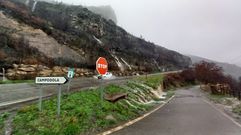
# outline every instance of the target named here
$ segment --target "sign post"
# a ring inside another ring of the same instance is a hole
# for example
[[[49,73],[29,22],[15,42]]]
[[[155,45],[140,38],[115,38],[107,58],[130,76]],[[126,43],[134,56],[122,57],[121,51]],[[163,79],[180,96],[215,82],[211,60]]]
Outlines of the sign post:
[[[67,76],[69,79],[67,92],[68,94],[70,90],[70,87],[71,81],[74,76],[74,68],[69,68],[68,71],[68,75]]]
[[[39,95],[40,93],[39,100],[39,111],[42,111],[42,102],[43,92],[42,85],[40,85],[40,89],[39,93],[40,91]]]
[[[5,79],[5,70],[6,69],[2,68],[3,72],[3,76],[2,80],[4,83]]]
[[[68,80],[64,77],[36,77],[35,82],[37,84],[41,85],[40,89],[39,104],[39,110],[42,111],[42,102],[43,92],[42,85],[57,85],[59,86],[58,90],[58,94],[57,109],[57,113],[58,117],[60,114],[60,110],[61,94],[62,85],[68,82]]]
[[[106,59],[102,57],[98,58],[98,60],[96,62],[96,69],[99,74],[100,76],[101,74],[101,78],[99,79],[103,80],[103,75],[105,75],[107,73],[108,69],[108,64]],[[103,88],[101,88],[101,99],[103,102],[103,95],[104,97],[103,93],[103,91],[104,93]]]
[[[57,108],[57,115],[59,116],[60,115],[60,111],[61,99],[61,89],[62,91],[61,85],[59,85],[58,94]]]

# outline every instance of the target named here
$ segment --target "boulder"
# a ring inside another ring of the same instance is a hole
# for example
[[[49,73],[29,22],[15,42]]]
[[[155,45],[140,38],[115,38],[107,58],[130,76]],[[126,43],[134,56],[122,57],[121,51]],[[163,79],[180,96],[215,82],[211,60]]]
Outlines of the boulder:
[[[78,68],[74,71],[76,71],[76,73],[83,73],[88,72],[88,69]]]
[[[55,66],[54,68],[53,66],[53,71],[57,73],[61,73],[60,72],[62,73],[63,72],[61,67],[57,66]]]
[[[82,73],[84,71],[82,69],[78,68],[76,69],[76,73]]]
[[[107,115],[105,118],[106,120],[115,121],[116,121],[116,120],[113,115],[109,114],[111,115]]]
[[[11,80],[13,80],[16,74],[14,72],[10,72],[6,74],[6,77]]]
[[[74,77],[80,77],[80,74],[76,73],[75,75],[74,73]]]
[[[19,66],[17,64],[13,64],[14,69],[18,68]]]
[[[11,69],[9,69],[8,68],[7,73],[15,73],[15,70]]]
[[[90,74],[91,73],[88,72],[84,73],[85,76],[89,76]]]
[[[38,75],[43,76],[50,76],[51,75],[53,71],[51,70],[44,70],[38,73],[40,74]]]
[[[66,74],[62,72],[54,72],[53,71],[52,76],[64,76]]]
[[[24,71],[16,71],[16,74],[21,75],[27,75],[28,73]]]
[[[22,64],[21,65],[20,63],[19,68],[28,68],[28,65]]]
[[[66,73],[68,73],[68,67],[64,67],[63,69],[62,67],[62,71]]]
[[[39,66],[37,65],[31,65],[28,67],[35,68],[35,69]]]
[[[37,70],[36,69],[32,67],[27,67],[25,68],[21,67],[23,68],[18,68],[19,71],[29,72],[33,72]]]
[[[51,69],[47,67],[42,65],[37,65],[38,70],[48,70]]]

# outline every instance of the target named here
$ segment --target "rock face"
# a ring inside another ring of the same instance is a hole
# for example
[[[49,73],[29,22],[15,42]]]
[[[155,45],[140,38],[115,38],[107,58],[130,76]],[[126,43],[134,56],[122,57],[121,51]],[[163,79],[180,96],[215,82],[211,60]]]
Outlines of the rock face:
[[[95,61],[101,56],[107,58],[109,65],[109,69],[113,72],[118,72],[122,75],[124,75],[128,72],[151,72],[181,69],[188,67],[191,63],[190,58],[178,53],[138,38],[130,34],[120,27],[116,25],[113,21],[107,20],[100,15],[96,14],[81,6],[77,6],[65,5],[60,3],[56,4],[39,1],[32,13],[33,0],[29,0],[28,2],[20,0],[0,0],[0,41],[0,57],[4,57],[7,59],[0,59],[0,66],[13,69],[13,64],[16,63],[30,65],[45,65],[49,67],[59,66],[64,67],[77,67],[94,71],[95,69]],[[46,70],[41,74],[47,74],[50,72]]]
[[[58,43],[54,38],[50,37],[40,29],[35,29],[31,27],[21,24],[20,24],[14,20],[7,17],[2,13],[0,13],[0,28],[8,28],[8,31],[15,31],[17,32],[9,33],[8,35],[9,39],[19,42],[22,41],[25,45],[24,47],[28,48],[32,48],[34,50],[38,50],[38,52],[49,58],[56,59],[61,58],[66,59],[73,60],[78,62],[83,59],[78,53],[66,46],[64,46]],[[20,47],[22,46],[17,46]]]

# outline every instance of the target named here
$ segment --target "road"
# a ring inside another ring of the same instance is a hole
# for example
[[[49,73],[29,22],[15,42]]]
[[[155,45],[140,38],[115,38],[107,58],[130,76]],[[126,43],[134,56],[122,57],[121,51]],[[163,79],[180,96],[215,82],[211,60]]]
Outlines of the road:
[[[174,99],[168,104],[142,120],[132,125],[112,134],[115,135],[241,135],[241,127],[235,124],[230,119],[226,117],[219,111],[203,100],[205,99],[200,91],[198,87],[193,87],[195,88],[178,90]]]

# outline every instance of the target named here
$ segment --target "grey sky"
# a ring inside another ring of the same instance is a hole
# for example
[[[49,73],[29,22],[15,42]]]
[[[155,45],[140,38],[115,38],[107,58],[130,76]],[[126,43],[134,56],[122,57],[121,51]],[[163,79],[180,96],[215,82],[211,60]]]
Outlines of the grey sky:
[[[241,67],[241,0],[61,0],[64,2],[85,5],[111,5],[116,12],[118,20],[118,24],[134,35],[138,36],[142,35],[145,39],[170,49],[178,51],[185,54],[190,54],[204,57],[220,61],[239,64]]]

